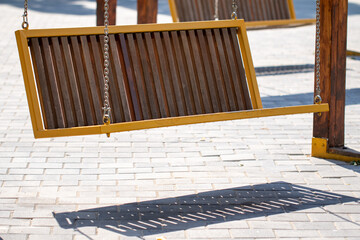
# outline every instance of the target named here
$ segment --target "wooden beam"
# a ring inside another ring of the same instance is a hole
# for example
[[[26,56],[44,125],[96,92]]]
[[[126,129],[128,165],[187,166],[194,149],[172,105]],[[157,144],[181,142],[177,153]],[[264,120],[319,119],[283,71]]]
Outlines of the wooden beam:
[[[344,146],[344,127],[345,107],[346,53],[347,27],[347,0],[321,0],[320,6],[321,8],[320,12],[321,16],[320,39],[321,47],[320,51],[321,61],[320,65],[321,67],[321,95],[324,103],[329,103],[330,109],[329,113],[322,114],[321,116],[314,114],[314,127],[313,136],[317,138],[327,138],[329,142],[329,147],[339,147]]]
[[[96,25],[99,26],[104,26],[104,0],[97,0],[96,21]],[[109,0],[109,24],[111,25],[115,25],[116,23],[116,12],[117,0]]]
[[[137,22],[138,24],[155,23],[157,22],[158,2],[158,0],[138,0],[137,3],[137,7],[138,15]]]
[[[329,104],[329,113],[322,113],[322,115],[314,114],[314,121],[312,155],[316,157],[329,158],[341,160],[345,160],[344,157],[351,155],[351,159],[360,159],[360,152],[350,151],[344,147],[345,137],[344,138],[345,106],[346,62],[347,49],[346,51],[347,34],[348,0],[320,0],[320,7],[321,22],[320,33],[320,57],[321,61],[320,66],[321,81],[320,82],[322,102]],[[321,139],[326,140],[326,143],[321,142]]]

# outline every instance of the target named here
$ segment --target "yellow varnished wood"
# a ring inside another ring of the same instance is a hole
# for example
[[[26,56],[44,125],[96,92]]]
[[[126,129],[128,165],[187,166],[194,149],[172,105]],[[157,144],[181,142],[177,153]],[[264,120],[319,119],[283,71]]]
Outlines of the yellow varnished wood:
[[[174,0],[168,0],[170,12],[172,17],[173,22],[179,22],[179,21],[176,5]]]
[[[106,134],[115,132],[119,132],[154,128],[175,126],[193,124],[212,122],[255,118],[275,116],[298,114],[317,112],[326,112],[330,110],[328,104],[320,104],[318,105],[307,105],[286,107],[267,109],[260,109],[244,111],[209,114],[178,117],[157,119],[131,122],[119,123],[107,125],[101,125],[85,127],[81,127],[62,129],[38,131],[35,136],[37,138],[60,137],[81,135],[102,134]]]
[[[317,20],[313,19],[290,19],[288,20],[278,20],[264,21],[260,21],[246,22],[246,27],[249,31],[249,29],[264,28],[274,27],[289,26],[308,25],[315,24]]]
[[[35,132],[40,131],[45,129],[42,123],[41,113],[40,106],[38,98],[33,69],[32,68],[32,64],[28,47],[28,40],[25,34],[27,30],[19,31],[15,32],[18,47],[19,51],[19,56],[21,64],[24,82],[28,103],[31,118],[32,126]]]
[[[337,154],[331,153],[329,152],[328,141],[327,139],[319,138],[313,138],[312,141],[312,154],[311,152],[312,157],[337,160],[348,162],[356,161],[360,160],[360,157],[354,157]]]
[[[296,19],[295,7],[294,6],[293,0],[287,0],[288,2],[288,4],[290,16],[291,19]]]
[[[221,21],[212,21],[190,22],[175,23],[157,24],[143,24],[135,25],[113,26],[109,26],[109,34],[124,33],[150,32],[163,31],[178,31],[182,30],[199,29],[222,28],[240,27],[244,20],[223,20]],[[99,27],[68,28],[41,29],[21,30],[15,32],[22,32],[26,38],[39,37],[52,37],[69,36],[92,35],[104,35],[104,27],[101,26]]]
[[[261,109],[262,107],[262,103],[258,86],[256,78],[255,68],[254,67],[250,49],[249,42],[247,36],[246,30],[243,24],[245,23],[242,23],[242,27],[240,29],[238,33],[238,37],[240,44],[241,50],[243,57],[244,66],[247,78],[248,86],[253,108],[256,109]]]

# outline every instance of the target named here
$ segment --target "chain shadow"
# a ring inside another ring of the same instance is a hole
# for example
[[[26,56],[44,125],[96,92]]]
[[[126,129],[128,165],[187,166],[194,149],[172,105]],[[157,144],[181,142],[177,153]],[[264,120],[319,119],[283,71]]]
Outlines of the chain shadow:
[[[204,226],[225,222],[243,220],[263,216],[267,216],[297,211],[301,210],[351,202],[359,202],[360,199],[347,196],[283,182],[272,182],[274,183],[263,184],[205,192],[197,194],[170,198],[97,208],[90,209],[74,212],[69,212],[53,213],[54,217],[60,226],[65,229],[73,229],[77,231],[83,227],[93,227],[102,228],[126,236],[144,237],[149,235],[158,234]]]

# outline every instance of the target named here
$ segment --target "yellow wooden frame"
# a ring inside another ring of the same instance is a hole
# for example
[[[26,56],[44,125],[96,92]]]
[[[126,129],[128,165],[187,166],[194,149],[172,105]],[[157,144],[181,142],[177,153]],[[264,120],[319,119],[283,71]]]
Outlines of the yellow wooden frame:
[[[288,2],[289,9],[290,19],[280,20],[257,21],[255,21],[245,22],[246,28],[249,29],[253,29],[271,27],[279,27],[288,25],[291,26],[309,25],[314,24],[316,23],[316,19],[297,19],[296,16],[293,0],[287,0]],[[172,18],[173,22],[179,22],[179,19],[175,2],[175,0],[168,0],[170,11]]]
[[[59,137],[68,136],[98,134],[107,134],[116,132],[181,125],[240,119],[304,113],[329,111],[328,104],[310,105],[268,109],[262,109],[262,104],[259,91],[247,36],[245,24],[243,20],[228,20],[222,21],[195,22],[162,24],[152,24],[128,26],[109,26],[109,34],[144,32],[168,31],[198,29],[221,28],[225,28],[234,27],[238,29],[238,35],[239,43],[244,63],[251,100],[254,110],[244,111],[219,113],[157,119],[130,122],[118,123],[107,125],[99,125],[48,130],[44,128],[43,119],[41,112],[34,73],[28,45],[28,39],[35,37],[69,36],[90,35],[103,35],[103,27],[71,28],[61,29],[19,30],[15,32],[16,36],[26,92],[33,129],[35,138]]]
[[[347,156],[347,155],[335,153],[331,151],[328,145],[328,139],[322,138],[313,138],[312,141],[312,149],[311,156],[314,157],[322,158],[327,159],[331,159],[343,161],[348,162],[356,161],[360,160],[360,157]]]

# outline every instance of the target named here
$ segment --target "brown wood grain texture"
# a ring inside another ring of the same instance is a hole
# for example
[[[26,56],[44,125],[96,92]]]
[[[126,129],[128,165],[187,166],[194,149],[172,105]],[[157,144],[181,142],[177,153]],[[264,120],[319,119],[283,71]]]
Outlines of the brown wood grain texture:
[[[238,18],[247,21],[260,21],[271,20],[290,19],[290,12],[287,0],[237,0],[238,9],[237,10]],[[213,20],[215,13],[215,0],[175,0],[178,17],[180,22]],[[232,10],[232,2],[228,0],[219,0],[219,19],[231,19]]]
[[[52,100],[52,108],[55,114],[55,127],[58,128],[64,128],[65,126],[64,115],[64,107],[62,103],[60,86],[57,78],[55,74],[55,69],[53,59],[53,55],[51,47],[48,38],[41,38],[40,42],[41,42],[43,52],[44,66],[46,74],[47,79],[49,84],[50,92],[50,96]]]
[[[128,122],[133,120],[132,116],[135,115],[130,112],[130,105],[131,100],[129,88],[125,78],[126,73],[122,67],[120,57],[123,57],[119,53],[118,45],[114,35],[109,35],[110,43],[110,62],[113,70],[114,82],[114,86],[109,89],[114,90],[118,91],[116,92],[120,101],[118,102],[120,110],[123,116],[122,122],[124,121]]]
[[[161,36],[161,33],[155,31],[154,35],[155,43],[157,51],[157,60],[159,65],[157,66],[160,68],[163,85],[164,89],[163,88],[163,93],[166,97],[166,101],[168,114],[172,117],[179,116],[178,109],[176,103],[174,89],[174,87],[171,81],[170,82],[170,78],[171,72],[170,74],[169,64],[167,60],[168,58],[168,54],[169,54],[165,48],[165,45]]]
[[[175,59],[176,59],[177,65],[176,67],[178,70],[180,82],[180,88],[184,96],[185,102],[184,100],[185,104],[186,115],[194,115],[195,113],[195,106],[193,106],[193,102],[191,96],[191,86],[188,82],[188,78],[186,66],[185,64],[186,60],[184,56],[184,54],[179,42],[179,35],[181,34],[175,31],[172,31],[171,34],[172,45]]]
[[[229,62],[225,52],[223,40],[219,29],[214,29],[214,33],[216,42],[216,47],[218,50],[218,54],[222,76],[222,85],[224,86],[225,94],[226,97],[229,105],[229,110],[234,112],[237,108],[238,110],[236,103],[235,104],[234,91],[233,93],[234,88],[232,82],[231,76],[229,72]]]
[[[53,57],[55,64],[55,69],[56,77],[58,80],[61,92],[59,92],[63,101],[63,106],[64,106],[63,110],[65,115],[66,120],[65,123],[65,127],[72,127],[76,126],[74,115],[75,115],[75,110],[73,107],[71,93],[69,90],[68,75],[66,70],[65,72],[65,69],[63,61],[63,55],[60,46],[59,39],[56,37],[52,37],[51,40],[53,47],[53,53],[54,57]]]
[[[144,82],[145,88],[145,94],[147,94],[149,102],[151,113],[151,118],[159,118],[160,116],[159,101],[156,96],[156,92],[153,73],[151,69],[149,56],[145,44],[145,39],[143,35],[143,33],[136,33],[135,36],[137,43],[139,51],[139,56],[141,64],[141,69],[143,73]]]
[[[110,47],[111,44],[110,39],[110,34],[109,36],[109,96],[110,94],[109,99],[111,110],[111,121],[114,122],[121,122],[125,121],[124,113],[123,109],[121,105],[121,98],[119,92],[117,79],[117,66],[114,66],[114,59],[112,59],[113,55],[111,51],[113,47]],[[103,53],[104,49],[104,36],[100,36],[100,44],[101,50]],[[104,85],[104,80],[103,83],[100,85]],[[102,62],[104,61],[102,58]],[[104,78],[103,76],[102,79]]]
[[[134,33],[110,35],[110,44],[109,89],[113,123],[220,112],[244,110],[251,109],[250,99],[237,36],[237,31],[234,27],[230,29],[183,30],[183,31]],[[104,36],[81,36],[41,38],[31,39],[29,45],[33,61],[41,106],[46,129],[62,128],[98,125],[102,125],[103,85],[103,52]]]
[[[123,67],[126,71],[127,82],[130,93],[128,93],[131,97],[131,103],[130,108],[133,110],[131,110],[134,114],[135,121],[136,120],[140,120],[144,119],[142,114],[139,97],[134,74],[133,70],[134,70],[129,53],[129,47],[124,34],[119,34],[120,47],[121,51],[118,52],[122,55],[121,59]]]
[[[237,66],[236,68],[238,76],[237,79],[239,87],[240,88],[236,88],[237,94],[242,96],[242,100],[241,102],[243,103],[244,109],[251,109],[252,105],[250,95],[247,87],[247,83],[245,71],[243,63],[243,60],[240,51],[238,42],[237,29],[233,28],[230,29],[231,43],[231,47],[232,46],[236,61],[235,62]]]
[[[170,78],[174,89],[175,99],[177,110],[179,116],[184,116],[187,114],[186,107],[185,98],[184,94],[182,90],[182,86],[179,74],[180,74],[177,70],[177,60],[175,54],[175,50],[171,41],[170,35],[169,32],[163,32],[162,34],[164,39],[166,55],[167,55],[167,61],[169,65],[170,74]]]
[[[90,98],[91,106],[92,111],[95,118],[94,120],[96,124],[102,124],[102,112],[98,110],[102,108],[101,101],[101,95],[99,91],[99,85],[95,80],[93,62],[91,61],[93,58],[90,53],[89,44],[87,37],[88,36],[80,36],[80,40],[81,44],[83,60],[84,64],[82,65],[85,67],[84,71],[86,80],[87,80],[87,84]]]
[[[201,54],[205,71],[206,76],[205,77],[209,91],[209,96],[211,99],[211,105],[214,112],[220,112],[221,110],[219,94],[215,80],[214,72],[211,59],[210,56],[209,43],[208,45],[206,34],[204,30],[196,30],[199,43],[201,46]]]
[[[148,50],[148,57],[149,61],[148,66],[149,64],[152,74],[155,93],[156,98],[159,105],[159,109],[161,117],[164,118],[169,116],[169,112],[168,105],[166,99],[165,89],[163,81],[162,77],[161,79],[159,72],[160,72],[159,66],[160,68],[159,58],[157,53],[157,49],[153,48],[156,46],[153,42],[153,38],[150,33],[146,33],[144,34],[145,38],[146,47]],[[169,92],[171,92],[171,89],[169,89]]]
[[[152,117],[151,115],[150,104],[147,92],[146,93],[146,88],[144,79],[143,72],[139,70],[141,66],[140,58],[138,49],[137,48],[133,34],[127,34],[127,40],[129,44],[129,50],[131,58],[132,63],[134,68],[134,74],[136,81],[138,91],[138,95],[140,100],[141,108],[144,120],[153,118]]]
[[[335,50],[332,56],[332,63],[331,84],[333,87],[331,91],[331,95],[332,99],[335,99],[334,109],[330,111],[330,130],[329,147],[339,147],[344,146],[345,116],[346,72],[347,29],[348,4],[346,0],[338,0],[333,2],[333,24],[334,24],[332,32],[332,49]]]
[[[189,33],[191,47],[193,54],[194,65],[195,65],[197,81],[200,94],[200,98],[201,104],[203,107],[203,111],[205,111],[205,113],[209,113],[213,112],[213,109],[210,97],[208,85],[206,80],[205,73],[206,70],[203,63],[200,49],[203,47],[199,44],[198,39],[200,39],[196,35],[194,30],[190,30]]]
[[[88,91],[88,86],[85,77],[83,58],[81,56],[82,54],[80,50],[78,39],[76,36],[72,36],[74,37],[70,37],[71,43],[73,63],[74,63],[74,68],[76,73],[76,77],[80,91],[79,91],[84,115],[85,123],[86,127],[88,125],[94,125],[94,120],[92,107],[90,101],[90,95]]]
[[[45,75],[44,61],[42,57],[41,48],[40,49],[39,39],[35,38],[31,38],[29,42],[33,62],[34,66],[36,82],[37,84],[42,113],[44,117],[44,124],[45,128],[50,129],[55,129],[55,124],[54,113],[51,106],[51,102],[49,86],[48,86],[46,74]]]
[[[227,65],[229,73],[229,79],[231,80],[230,85],[230,90],[233,95],[234,100],[236,109],[245,109],[244,103],[242,96],[242,91],[236,91],[236,89],[242,89],[242,88],[239,81],[235,81],[240,78],[238,78],[238,71],[234,54],[234,49],[231,42],[229,35],[231,36],[228,31],[230,30],[228,29],[221,29],[222,36],[224,36],[224,50],[227,56]]]
[[[104,26],[104,0],[96,0],[97,4],[96,15],[96,25],[99,26]],[[108,5],[109,3],[109,24],[111,25],[115,25],[116,23],[116,12],[117,0],[109,0]]]
[[[321,79],[320,83],[321,89],[321,96],[324,103],[329,103],[330,113],[324,113],[320,116],[314,113],[314,121],[313,136],[319,138],[328,138],[329,147],[344,147],[344,129],[345,107],[346,53],[347,27],[347,14],[348,4],[347,0],[324,0],[320,2],[321,25],[320,30],[320,41],[321,45],[320,52]]]
[[[187,31],[180,31],[182,46],[185,56],[186,61],[185,62],[188,76],[187,83],[185,84],[189,85],[190,90],[191,89],[189,93],[191,101],[193,106],[195,106],[195,113],[198,114],[204,113],[200,96],[198,82],[196,78],[193,60],[193,56],[192,56],[189,44],[188,36],[187,35]]]
[[[223,84],[221,69],[221,64],[219,61],[216,45],[212,30],[208,29],[206,31],[205,29],[208,44],[209,46],[209,51],[213,69],[214,73],[214,77],[216,88],[218,91],[221,109],[221,111],[229,111],[229,106],[225,88]]]
[[[158,0],[137,0],[137,11],[138,15],[137,18],[137,22],[138,24],[155,23],[157,22],[158,2]]]
[[[79,87],[76,78],[73,61],[72,58],[71,49],[69,43],[69,39],[66,37],[60,37],[61,44],[64,57],[64,62],[66,74],[68,78],[68,82],[70,91],[70,94],[72,98],[71,103],[73,110],[74,108],[76,122],[75,126],[84,126],[85,124],[84,119],[84,115],[82,105],[80,98]]]

